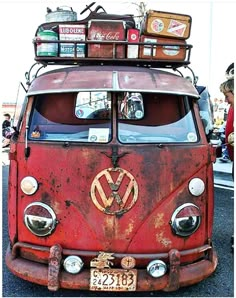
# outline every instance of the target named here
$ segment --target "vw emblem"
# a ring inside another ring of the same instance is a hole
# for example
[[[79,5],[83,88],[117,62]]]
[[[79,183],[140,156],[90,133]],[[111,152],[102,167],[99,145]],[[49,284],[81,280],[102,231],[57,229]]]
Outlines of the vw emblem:
[[[138,185],[136,181],[132,175],[127,171],[121,168],[109,168],[104,170],[97,174],[93,181],[91,185],[91,197],[94,204],[99,210],[107,214],[114,215],[120,215],[130,210],[133,206],[137,200],[138,196]]]

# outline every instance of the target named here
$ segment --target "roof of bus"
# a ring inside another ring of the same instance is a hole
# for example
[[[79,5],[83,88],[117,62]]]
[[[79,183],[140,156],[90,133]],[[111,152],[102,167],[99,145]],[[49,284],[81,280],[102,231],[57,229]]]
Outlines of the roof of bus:
[[[187,80],[179,75],[174,74],[170,72],[161,70],[142,67],[112,66],[77,66],[75,67],[66,67],[47,72],[34,79],[29,88],[28,95],[32,95],[50,93],[75,92],[84,91],[115,91],[150,92],[186,95],[198,98],[199,96],[194,86]]]

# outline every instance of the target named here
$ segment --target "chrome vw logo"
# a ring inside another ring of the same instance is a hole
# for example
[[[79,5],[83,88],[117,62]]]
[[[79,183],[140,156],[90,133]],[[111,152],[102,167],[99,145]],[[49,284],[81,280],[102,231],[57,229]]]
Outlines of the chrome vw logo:
[[[113,215],[117,215],[122,214],[130,210],[137,200],[138,196],[138,185],[136,181],[132,175],[124,169],[120,168],[109,168],[104,170],[97,174],[92,183],[91,188],[91,197],[93,202],[98,209],[107,214]]]

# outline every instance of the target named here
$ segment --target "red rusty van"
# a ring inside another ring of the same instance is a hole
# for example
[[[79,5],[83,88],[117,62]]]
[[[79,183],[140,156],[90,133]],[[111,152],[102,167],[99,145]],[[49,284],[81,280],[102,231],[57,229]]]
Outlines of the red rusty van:
[[[197,103],[199,96],[193,84],[180,75],[170,71],[170,65],[177,67],[182,66],[183,62],[172,65],[169,61],[134,61],[106,60],[103,66],[96,57],[89,62],[85,57],[86,63],[71,67],[67,66],[42,73],[30,83],[17,127],[17,131],[12,141],[9,155],[10,161],[8,211],[10,241],[6,256],[6,264],[12,273],[25,280],[45,286],[54,292],[60,288],[97,291],[173,291],[199,282],[213,273],[217,265],[217,257],[212,242],[212,235],[214,200],[212,163],[215,158],[212,146],[208,143]],[[67,58],[74,63],[75,59]]]
[[[12,272],[21,278],[46,286],[52,290],[63,288],[118,291],[174,290],[200,281],[210,275],[216,268],[217,258],[212,245],[213,199],[213,179],[212,162],[214,158],[212,147],[208,144],[197,104],[198,94],[193,85],[181,76],[155,69],[119,66],[83,66],[65,68],[45,73],[35,79],[30,86],[22,113],[17,140],[10,145],[9,206],[8,210],[10,243],[6,258],[7,265]]]

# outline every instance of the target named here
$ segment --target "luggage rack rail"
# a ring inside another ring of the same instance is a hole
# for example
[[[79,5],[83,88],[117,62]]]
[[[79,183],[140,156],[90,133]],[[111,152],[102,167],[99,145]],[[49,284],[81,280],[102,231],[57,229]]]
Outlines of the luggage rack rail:
[[[146,67],[167,68],[173,68],[175,69],[190,64],[190,60],[191,50],[193,46],[189,44],[176,43],[155,43],[139,42],[117,41],[107,41],[87,40],[83,41],[65,40],[40,40],[40,43],[51,44],[58,44],[58,49],[61,44],[69,44],[74,45],[73,54],[72,52],[71,57],[49,56],[37,56],[37,45],[39,42],[36,38],[33,41],[35,52],[35,61],[44,65],[115,65],[138,66]],[[97,44],[103,46],[111,46],[111,53],[109,57],[88,57],[87,51],[85,51],[85,57],[77,57],[76,48],[77,50],[77,45],[85,45],[86,49],[93,44]],[[174,51],[177,50],[185,50],[185,58],[180,60],[176,59],[176,61],[172,55],[170,59],[164,59],[155,57],[155,51],[161,51],[163,46],[165,50],[166,49]],[[136,44],[139,48],[139,53],[137,58],[127,58],[127,52],[128,46],[135,46]],[[140,51],[144,49],[148,49],[150,54],[144,58],[140,56]],[[124,53],[121,58],[117,58],[118,48],[121,46],[125,47],[123,48]]]

